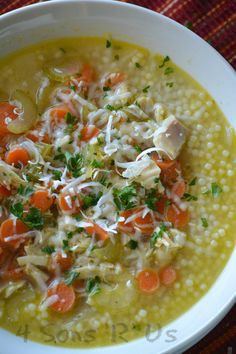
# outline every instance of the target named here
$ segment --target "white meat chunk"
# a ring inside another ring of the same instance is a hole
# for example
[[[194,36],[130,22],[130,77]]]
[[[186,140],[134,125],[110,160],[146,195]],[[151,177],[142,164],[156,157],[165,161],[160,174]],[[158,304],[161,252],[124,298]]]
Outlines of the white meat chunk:
[[[153,138],[153,142],[155,146],[159,149],[160,154],[163,154],[173,160],[178,156],[186,140],[187,136],[187,128],[171,114],[168,118],[163,121],[162,125],[158,128],[154,134]]]

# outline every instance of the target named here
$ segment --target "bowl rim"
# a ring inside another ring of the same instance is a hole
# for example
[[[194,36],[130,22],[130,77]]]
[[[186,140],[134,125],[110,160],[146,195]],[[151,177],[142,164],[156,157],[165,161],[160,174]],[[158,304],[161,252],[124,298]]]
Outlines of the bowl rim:
[[[41,8],[51,8],[59,6],[64,6],[70,4],[86,4],[103,5],[108,4],[114,7],[122,7],[132,11],[137,11],[145,15],[159,18],[167,23],[173,24],[179,28],[183,28],[187,31],[190,31],[179,23],[172,19],[164,15],[157,13],[154,11],[132,4],[108,0],[54,0],[52,1],[33,4],[11,11],[0,16],[0,23],[9,22],[7,21],[13,22],[17,17],[31,12]],[[196,332],[191,332],[191,335],[181,341],[181,340],[166,352],[170,353],[176,353],[180,350],[185,350],[198,341],[212,329],[223,317],[226,314],[236,301],[236,287],[227,296],[227,301],[221,304],[220,309],[217,309],[217,313],[210,318],[199,328],[194,331]],[[191,31],[190,32],[193,39],[200,41],[202,45],[207,46],[213,55],[217,56],[224,66],[228,70],[236,77],[234,69],[226,59],[214,48],[197,34]],[[233,263],[233,258],[236,254],[236,249],[234,249],[224,268],[211,287],[203,297],[206,297],[209,292],[213,289],[216,284],[220,282],[220,279],[223,275],[225,269],[229,267],[229,263]],[[118,348],[122,350],[126,348],[128,344],[120,344],[115,347],[113,345],[111,349]],[[201,300],[202,298],[196,302],[187,312],[189,312],[193,310]],[[88,350],[91,351],[101,349],[101,354],[103,351],[103,347],[94,348]],[[145,338],[139,338],[129,343],[144,341],[142,340]],[[74,349],[75,350],[83,352],[83,348]],[[111,346],[107,346],[106,348],[111,348]],[[41,348],[45,348],[43,344]],[[69,350],[67,349],[63,348],[63,350]],[[181,315],[177,319],[183,316]],[[175,319],[172,323],[176,321]],[[166,353],[165,351],[161,353]]]

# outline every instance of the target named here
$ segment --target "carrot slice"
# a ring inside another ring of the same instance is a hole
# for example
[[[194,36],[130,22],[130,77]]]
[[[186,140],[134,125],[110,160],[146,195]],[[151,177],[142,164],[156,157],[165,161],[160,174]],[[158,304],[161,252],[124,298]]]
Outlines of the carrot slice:
[[[11,191],[9,190],[5,187],[1,185],[0,186],[0,197],[9,197],[11,195]]]
[[[82,204],[82,202],[79,196],[79,195],[74,194],[73,196],[71,193],[67,192],[64,192],[59,195],[58,203],[60,208],[62,212],[70,214],[78,213],[80,211]]]
[[[80,133],[81,135],[81,140],[87,142],[98,135],[100,131],[96,126],[92,125],[88,125],[88,126],[83,127]]]
[[[21,279],[25,276],[24,271],[22,268],[18,267],[17,268],[4,270],[1,275],[1,279],[7,281],[16,281]]]
[[[47,211],[52,205],[54,201],[53,197],[50,194],[47,190],[39,190],[35,192],[32,194],[30,201],[33,206],[39,209],[43,212]]]
[[[87,82],[88,83],[89,83],[95,80],[95,75],[96,77],[94,69],[88,64],[84,64],[82,71],[82,77],[81,75],[80,79]]]
[[[179,209],[176,205],[172,204],[167,209],[166,213],[166,217],[167,221],[171,222],[177,228],[183,228],[188,224],[189,220],[189,214],[188,210],[183,210]]]
[[[54,262],[60,266],[61,271],[65,271],[71,268],[73,264],[73,260],[72,256],[66,254],[58,253],[54,256],[54,258],[52,263],[52,267],[53,269],[53,264]]]
[[[172,188],[172,192],[175,194],[180,198],[184,195],[186,189],[186,185],[183,179],[181,179],[175,183]]]
[[[104,241],[104,240],[108,239],[108,233],[102,228],[97,224],[93,223],[93,226],[86,227],[85,229],[86,231],[89,235],[96,234],[97,239],[100,240]]]
[[[160,284],[159,276],[158,275],[157,271],[150,269],[144,269],[143,271],[139,272],[137,276],[138,288],[143,292],[148,294],[153,293],[159,288]]]
[[[7,127],[11,120],[15,120],[18,116],[15,112],[14,114],[14,109],[17,107],[7,102],[0,102],[0,134],[5,134],[9,133],[8,129]]]
[[[62,122],[65,118],[66,114],[70,112],[67,106],[63,104],[61,104],[51,109],[50,115],[51,117],[51,123],[57,124]]]
[[[5,160],[7,164],[16,166],[20,164],[25,165],[23,166],[27,165],[30,159],[30,156],[28,152],[25,148],[18,146],[19,147],[15,147],[8,152],[7,153],[5,157]]]
[[[156,154],[154,154],[153,153],[152,158],[160,169],[161,169],[161,174],[160,174],[162,182],[167,185],[170,186],[172,186],[174,182],[175,183],[177,178],[181,171],[179,162],[176,160],[165,160],[167,161],[160,160],[159,156]]]
[[[58,300],[51,305],[51,309],[59,313],[65,313],[71,310],[75,302],[75,294],[74,290],[72,286],[69,286],[62,282],[51,288],[49,288],[47,292],[47,297],[52,297],[50,296],[56,295],[58,296]]]
[[[153,220],[150,213],[147,213],[144,217],[140,216],[138,216],[131,221],[127,223],[126,221],[130,216],[134,215],[143,211],[143,208],[134,208],[128,210],[122,211],[120,212],[120,216],[125,218],[125,220],[118,223],[118,226],[121,231],[129,233],[134,233],[136,228],[140,230],[143,235],[150,234],[152,233],[154,228],[153,221]]]
[[[24,237],[18,239],[6,240],[7,237],[10,237],[16,235],[20,235],[25,233],[28,231],[28,227],[22,222],[18,219],[14,220],[15,219],[7,219],[1,224],[0,231],[0,240],[5,243],[15,248],[18,248],[20,244],[24,241]]]
[[[134,219],[134,226],[136,226],[142,233],[143,234],[150,234],[153,232],[154,228],[153,221],[152,217],[150,213],[147,213],[144,217],[140,216],[139,216]],[[144,211],[143,210],[143,208],[136,208],[135,213]]]
[[[169,265],[161,269],[161,271],[159,273],[160,280],[163,285],[167,286],[171,285],[176,281],[177,277],[177,273],[175,269],[172,265]]]

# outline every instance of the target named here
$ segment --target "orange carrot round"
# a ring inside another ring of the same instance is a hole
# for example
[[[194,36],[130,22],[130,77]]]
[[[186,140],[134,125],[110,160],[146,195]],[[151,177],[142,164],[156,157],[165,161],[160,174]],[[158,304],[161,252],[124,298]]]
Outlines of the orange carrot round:
[[[154,228],[153,221],[152,217],[150,213],[147,213],[144,217],[140,216],[136,217],[134,220],[134,226],[138,228],[141,232],[143,234],[150,234],[153,232]],[[137,208],[135,211],[135,213],[144,211],[143,210],[143,208]]]
[[[73,260],[72,256],[67,254],[57,253],[54,257],[52,264],[52,267],[54,262],[60,266],[61,271],[65,271],[71,268],[73,264]]]
[[[189,220],[189,214],[188,210],[183,210],[179,209],[176,205],[172,204],[167,209],[166,213],[166,217],[167,221],[173,223],[174,227],[178,228],[182,228],[186,226],[188,224]]]
[[[15,120],[18,116],[15,112],[14,114],[14,109],[17,107],[7,102],[0,102],[0,135],[9,133],[9,131],[7,127],[11,120]]]
[[[52,205],[54,200],[53,198],[47,190],[39,190],[35,192],[32,194],[30,201],[33,206],[39,209],[43,212],[47,211]]]
[[[88,125],[83,128],[82,129],[80,133],[81,135],[81,140],[85,142],[87,142],[98,135],[100,131],[96,126],[92,125]]]
[[[24,148],[20,146],[18,146],[13,148],[9,151],[8,151],[5,157],[5,160],[7,164],[16,166],[19,165],[27,165],[30,159],[30,156],[27,150]]]
[[[1,185],[0,186],[0,197],[9,197],[11,195],[11,191],[9,190],[5,187]]]
[[[53,287],[48,289],[47,293],[47,297],[52,297],[50,296],[56,295],[58,296],[58,300],[51,305],[51,309],[59,313],[65,313],[71,310],[75,302],[75,293],[73,287],[67,285],[63,282],[60,283]]]
[[[172,265],[169,265],[161,269],[161,271],[159,273],[160,280],[163,285],[167,286],[171,285],[176,281],[177,277],[177,273],[175,269]]]
[[[161,174],[160,174],[162,182],[168,186],[172,186],[176,181],[177,178],[181,171],[179,162],[176,160],[165,160],[167,161],[160,160],[159,156],[157,154],[153,154],[152,157],[152,159],[156,162],[157,166],[161,169]]]
[[[67,192],[63,192],[59,195],[58,202],[59,206],[62,212],[70,214],[78,213],[79,212],[81,208],[82,202],[79,196],[79,195],[74,194],[73,196],[71,193]]]
[[[157,271],[150,269],[144,269],[143,271],[139,272],[137,276],[138,288],[143,292],[149,294],[153,293],[159,288],[160,284],[159,276],[158,275]]]
[[[108,239],[108,233],[102,228],[97,224],[95,223],[93,223],[93,226],[90,226],[85,228],[86,232],[90,235],[95,234],[98,240],[102,240],[103,241],[107,239]]]
[[[57,124],[62,122],[65,118],[66,114],[70,112],[67,106],[63,104],[59,105],[58,105],[51,109],[50,115],[51,117],[51,123]]]
[[[0,240],[5,243],[15,248],[18,248],[20,244],[24,241],[24,238],[19,238],[10,240],[6,240],[6,238],[16,235],[20,235],[26,233],[28,230],[28,228],[21,220],[17,219],[16,220],[12,219],[7,219],[1,224],[0,231]]]

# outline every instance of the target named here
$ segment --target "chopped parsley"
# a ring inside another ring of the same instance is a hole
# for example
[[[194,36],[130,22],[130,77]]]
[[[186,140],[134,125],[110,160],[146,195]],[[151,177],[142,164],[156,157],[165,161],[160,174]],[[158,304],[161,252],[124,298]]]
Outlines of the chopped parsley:
[[[119,60],[119,58],[120,58],[118,54],[117,53],[114,57],[115,60]]]
[[[205,229],[206,228],[208,227],[208,222],[206,218],[202,217],[201,219],[202,225]]]
[[[136,200],[135,198],[137,194],[136,188],[134,184],[132,184],[130,185],[125,187],[120,190],[116,188],[113,189],[113,194],[114,202],[118,210],[127,210],[132,208],[136,206]]]
[[[132,239],[125,245],[125,246],[133,250],[137,248],[138,246],[138,242]]]
[[[105,106],[105,109],[107,109],[111,111],[114,111],[115,109],[112,105],[108,104]]]
[[[69,112],[67,112],[65,116],[66,123],[70,125],[74,125],[76,121],[76,117],[75,116],[71,116],[73,115]]]
[[[145,93],[147,93],[150,87],[150,85],[149,85],[145,87],[142,91]]]
[[[53,170],[52,173],[52,178],[55,180],[61,180],[62,174],[63,173],[59,170]]]
[[[108,86],[104,86],[103,89],[104,92],[110,91],[112,89]]]
[[[141,147],[138,145],[134,145],[134,149],[139,153],[143,152],[142,151]]]
[[[100,168],[104,167],[104,162],[103,161],[99,161],[95,159],[91,162],[91,166],[95,168]]]
[[[71,231],[69,232],[67,232],[67,238],[70,239],[73,237],[73,232]]]
[[[23,218],[23,204],[19,202],[18,203],[11,205],[10,210],[10,212],[18,218],[21,219]]]
[[[197,179],[197,177],[193,178],[189,183],[189,186],[193,186],[196,185]]]
[[[87,280],[85,289],[86,293],[92,296],[100,292],[101,288],[100,289],[100,284],[101,280],[100,280],[99,276],[95,276],[94,278],[88,278]]]
[[[72,85],[71,87],[70,85],[71,91],[72,89],[75,93],[76,89],[76,86]]]
[[[187,201],[197,201],[198,199],[196,196],[192,195],[189,193],[184,193],[183,197],[181,198]]]
[[[55,247],[53,246],[47,245],[49,246],[46,246],[41,249],[42,251],[43,252],[49,255],[50,255],[55,252]]]
[[[97,181],[100,183],[104,186],[108,185],[107,184],[108,179],[107,178],[104,174],[102,177],[101,175],[101,178]]]
[[[165,56],[162,62],[159,66],[159,68],[163,68],[164,67],[166,62],[170,61],[170,57],[169,56]]]
[[[65,54],[66,52],[66,50],[62,47],[59,48],[61,52]]]
[[[171,88],[173,87],[174,83],[172,82],[167,82],[166,85],[167,86]]]
[[[17,193],[22,196],[28,197],[32,195],[34,191],[34,190],[31,186],[27,186],[25,187],[22,185],[21,184],[17,190]]]
[[[68,272],[67,271],[66,276],[64,281],[66,285],[72,285],[74,282],[79,276],[79,272],[77,272],[73,270],[72,270]]]
[[[141,63],[136,62],[135,64],[136,68],[138,68],[139,69],[143,67],[139,64]]]
[[[150,245],[152,248],[156,246],[155,245],[158,239],[163,237],[164,232],[168,229],[166,227],[162,222],[159,227],[159,231],[153,233],[150,239]]]
[[[111,41],[107,40],[106,43],[106,48],[110,48],[111,46]]]
[[[69,251],[70,249],[69,245],[69,241],[64,239],[63,241],[62,239],[63,247],[62,246],[63,250],[64,250],[67,251],[65,250]]]
[[[88,208],[96,205],[98,201],[101,197],[103,193],[101,191],[96,194],[97,193],[92,193],[88,194],[83,197],[82,198],[82,206],[83,210],[89,209]]]
[[[154,181],[157,185],[160,181],[160,178],[159,177],[155,177],[154,180]]]
[[[211,192],[213,197],[216,198],[218,197],[223,190],[222,189],[217,183],[213,182],[212,184],[211,182]]]
[[[157,196],[157,192],[155,188],[153,188],[149,190],[146,195],[146,200],[145,202],[148,207],[152,210],[156,211],[157,210],[156,203],[161,199],[159,198],[161,197]]]
[[[164,72],[165,75],[168,75],[174,72],[174,69],[170,67],[167,67]]]
[[[67,169],[72,173],[73,177],[77,178],[78,177],[82,174],[82,171],[81,171],[84,165],[84,159],[81,153],[78,153],[73,156],[69,153],[66,152],[65,154]]]
[[[29,210],[29,211],[25,217],[21,218],[22,222],[23,222],[31,229],[42,229],[42,228],[44,225],[44,220],[43,216],[41,212],[38,208],[31,207]]]

